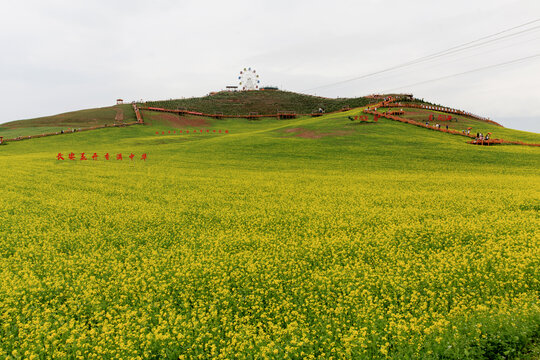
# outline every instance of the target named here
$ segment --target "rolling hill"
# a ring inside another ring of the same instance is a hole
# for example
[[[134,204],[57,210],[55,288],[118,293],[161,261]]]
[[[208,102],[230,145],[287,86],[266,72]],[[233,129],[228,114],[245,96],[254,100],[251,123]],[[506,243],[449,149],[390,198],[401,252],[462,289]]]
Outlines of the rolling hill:
[[[33,119],[21,120],[0,124],[0,136],[7,138],[22,136],[35,135],[43,133],[53,132],[75,128],[85,128],[98,125],[111,124],[121,122],[127,123],[136,121],[135,115],[131,105],[125,104],[108,107],[80,110],[51,116],[47,116]]]
[[[0,148],[3,185],[0,189],[0,356],[18,358],[213,358],[488,359],[521,357],[540,336],[540,240],[537,235],[540,204],[540,148],[521,146],[471,146],[457,136],[382,118],[361,123],[350,119],[363,114],[361,108],[314,117],[305,116],[294,119],[227,119],[144,111],[146,125],[98,130],[10,143]],[[68,124],[62,117],[35,124]],[[88,118],[110,121],[111,111]],[[471,119],[460,118],[451,126],[469,126]],[[540,142],[540,134],[525,134],[530,141]],[[503,128],[507,136],[520,134]],[[412,114],[420,120],[428,113]]]
[[[323,108],[327,113],[338,112],[347,107],[355,108],[365,106],[378,100],[366,98],[343,98],[331,99],[283,91],[250,91],[246,92],[220,92],[212,95],[196,98],[155,101],[150,101],[138,105],[146,107],[157,107],[174,110],[183,109],[210,114],[238,115],[259,114],[275,114],[279,111],[291,111],[300,114],[308,114]],[[73,128],[88,128],[96,125],[135,122],[136,118],[131,105],[126,104],[108,107],[76,111],[57,115],[25,120],[14,121],[0,125],[0,135],[6,139],[25,136],[64,131]],[[466,116],[454,116],[454,121],[448,123],[451,129],[465,129],[472,126],[474,132],[492,133],[494,137],[498,137],[513,141],[534,142],[537,138],[537,134],[494,126],[486,122]],[[184,115],[180,116],[143,110],[143,116],[148,123],[163,123],[173,127],[179,124],[192,124],[213,122],[211,118],[205,120],[199,116]],[[416,109],[407,109],[406,116],[411,119],[424,121],[431,114],[438,116],[441,112]],[[412,103],[419,104],[432,104],[415,99]],[[397,110],[393,108],[383,110]]]
[[[301,94],[279,90],[275,91],[220,92],[213,95],[203,97],[171,100],[151,101],[144,103],[145,106],[166,108],[171,109],[183,108],[204,113],[222,113],[225,115],[234,115],[247,114],[254,112],[261,114],[275,114],[279,111],[292,111],[305,114],[317,112],[319,108],[323,108],[327,112],[339,111],[344,107],[358,107],[367,105],[371,100],[363,97],[357,98],[343,98],[333,99]]]

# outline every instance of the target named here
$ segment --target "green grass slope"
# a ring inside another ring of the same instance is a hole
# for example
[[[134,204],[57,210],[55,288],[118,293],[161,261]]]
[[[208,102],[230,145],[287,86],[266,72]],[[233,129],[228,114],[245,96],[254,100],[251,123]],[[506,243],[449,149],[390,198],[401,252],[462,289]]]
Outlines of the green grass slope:
[[[492,135],[492,138],[498,138],[510,141],[521,141],[527,143],[540,143],[540,134],[506,128],[487,122],[479,120],[466,116],[450,114],[436,111],[413,108],[403,108],[405,113],[402,117],[424,123],[429,120],[429,116],[430,114],[434,115],[434,121],[429,122],[432,124],[439,123],[443,128],[448,125],[449,129],[462,130],[467,130],[470,126],[473,134],[479,133],[486,134],[491,131]],[[453,117],[452,121],[437,121],[439,115],[450,115]],[[398,110],[401,108],[381,108],[380,111],[394,110]]]
[[[341,110],[344,106],[355,107],[363,106],[369,103],[370,100],[365,98],[343,98],[333,99],[295,93],[284,91],[248,91],[244,92],[220,92],[214,95],[196,98],[179,99],[173,100],[150,101],[140,105],[155,107],[160,107],[170,109],[184,108],[209,114],[220,112],[226,115],[241,115],[256,112],[260,114],[275,114],[279,111],[294,111],[305,114],[315,112],[321,107],[327,112],[331,112]]]
[[[245,115],[254,112],[260,114],[274,114],[280,111],[294,111],[298,113],[311,113],[321,107],[327,112],[339,111],[344,107],[359,107],[364,106],[373,100],[365,98],[343,98],[331,99],[283,91],[249,91],[247,92],[221,92],[211,96],[196,98],[148,102],[141,105],[172,109],[181,108],[208,113],[216,113],[220,112],[227,115]],[[123,122],[135,122],[136,118],[131,105],[126,104],[110,107],[82,110],[51,116],[33,119],[15,121],[0,125],[0,136],[7,138],[57,132],[71,128],[82,128],[114,123],[118,113],[122,112]],[[498,127],[488,123],[463,116],[457,116],[458,122],[449,123],[450,127],[459,130],[473,127],[473,132],[493,132],[493,137],[497,137],[512,141],[534,142],[538,138],[537,134]],[[179,116],[172,114],[143,111],[143,117],[148,124],[163,124],[173,127],[205,125],[214,123],[214,119],[192,116]],[[420,121],[426,121],[430,112],[436,116],[442,113],[418,109],[406,109],[407,113],[406,117]],[[244,120],[232,119],[240,124],[245,124]]]
[[[143,110],[142,113],[146,123],[153,126],[159,126],[170,129],[175,128],[200,127],[206,128],[212,126],[220,124],[223,126],[240,131],[251,128],[261,127],[260,124],[273,123],[276,119],[265,119],[255,120],[235,119],[217,120],[212,118],[189,115],[180,115],[169,113],[150,111]],[[540,134],[516,130],[497,126],[493,124],[463,116],[455,116],[453,121],[449,122],[439,122],[443,128],[447,123],[450,129],[465,130],[470,127],[472,133],[480,132],[484,134],[491,132],[493,138],[501,138],[510,141],[522,141],[526,143],[540,144]],[[352,110],[351,111],[328,115],[321,119],[313,118],[311,122],[323,127],[327,125],[328,120],[336,118],[352,127],[363,126],[360,122],[350,122],[347,116],[360,114],[360,109]],[[418,121],[424,122],[428,120],[430,114],[434,114],[436,119],[442,113],[418,109],[407,109],[403,117]],[[279,120],[278,123],[286,123],[292,120]],[[470,140],[466,138],[461,138],[464,141]],[[379,110],[386,111],[386,107]],[[412,127],[410,124],[405,126]],[[432,124],[438,123],[433,121]]]
[[[377,123],[361,124],[347,120],[359,110],[316,118],[250,121],[243,119],[210,120],[204,125],[177,124],[156,116],[153,125],[106,129],[11,143],[0,148],[0,166],[4,171],[0,193],[0,356],[19,358],[222,358],[479,359],[514,358],[540,336],[540,245],[538,235],[538,211],[540,207],[540,148],[516,146],[479,147],[465,144],[463,138],[383,119]],[[98,153],[99,161],[56,161],[57,153]],[[124,160],[104,160],[104,154],[124,154]],[[229,134],[212,132],[229,128]]]
[[[35,135],[63,130],[70,128],[83,128],[106,124],[113,124],[119,112],[122,114],[123,122],[133,122],[137,120],[131,105],[125,104],[123,105],[117,105],[110,107],[98,108],[82,110],[32,119],[14,121],[2,124],[0,124],[0,136],[7,138],[12,138],[20,136]]]

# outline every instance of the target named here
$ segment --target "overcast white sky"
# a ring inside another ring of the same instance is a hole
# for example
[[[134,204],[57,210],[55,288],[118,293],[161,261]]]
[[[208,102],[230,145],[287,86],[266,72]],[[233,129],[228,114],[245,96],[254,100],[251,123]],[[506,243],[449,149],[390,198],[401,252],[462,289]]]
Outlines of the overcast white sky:
[[[489,35],[540,18],[540,0],[460,0],[446,1],[424,0],[362,0],[310,0],[239,0],[217,1],[191,0],[118,1],[42,0],[0,0],[2,19],[0,23],[0,123],[13,120],[54,114],[78,109],[112,105],[118,96],[126,100],[151,100],[199,96],[235,83],[239,69],[249,66],[256,68],[261,77],[262,85],[276,85],[286,90],[301,92],[389,67]],[[491,118],[509,127],[540,132],[540,57],[447,79],[415,86],[408,85],[540,53],[540,21],[515,31],[539,27],[518,35],[424,63],[347,83],[308,91],[319,95],[333,97],[353,97],[398,88],[430,101],[468,110]]]

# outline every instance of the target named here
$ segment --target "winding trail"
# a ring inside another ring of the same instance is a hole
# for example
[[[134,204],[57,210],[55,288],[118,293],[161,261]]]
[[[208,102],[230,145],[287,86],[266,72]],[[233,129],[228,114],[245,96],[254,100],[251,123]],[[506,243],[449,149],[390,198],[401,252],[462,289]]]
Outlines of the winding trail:
[[[398,102],[400,103],[388,103],[384,106],[391,107],[398,107],[417,108],[448,113],[453,114],[461,115],[465,116],[493,124],[497,126],[504,127],[498,123],[487,118],[482,117],[471,113],[460,110],[444,107],[429,105],[408,103],[404,103]]]
[[[430,125],[413,120],[382,112],[375,110],[381,107],[408,107],[419,108],[468,116],[476,119],[494,124],[502,127],[502,125],[488,119],[482,118],[472,114],[458,110],[435,106],[415,104],[398,103],[392,102],[395,100],[391,98],[387,101],[383,101],[369,106],[362,111],[365,113],[370,114],[396,121],[422,127],[428,129],[466,137],[473,140],[468,141],[467,143],[477,145],[482,145],[486,146],[502,144],[540,147],[540,144],[532,143],[526,143],[519,141],[509,141],[502,139],[477,140],[474,135],[464,133],[457,130],[446,129]]]

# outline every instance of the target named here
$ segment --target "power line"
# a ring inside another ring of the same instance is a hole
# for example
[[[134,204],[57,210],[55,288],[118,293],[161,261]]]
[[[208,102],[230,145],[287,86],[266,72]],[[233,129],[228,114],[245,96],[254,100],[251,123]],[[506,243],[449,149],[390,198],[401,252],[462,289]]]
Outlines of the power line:
[[[408,85],[395,88],[383,91],[383,93],[387,93],[396,90],[408,87],[415,86],[438,81],[467,74],[487,69],[497,67],[531,59],[535,58],[540,57],[540,53],[537,54],[512,60],[509,61],[482,67],[467,71],[441,77],[435,79],[427,80]]]
[[[502,36],[498,38],[489,40],[478,44],[472,45],[458,49],[450,51],[445,52],[436,56],[432,56],[425,60],[422,61],[426,61],[430,60],[458,52],[459,52],[472,48],[473,48],[504,39],[522,34],[526,32],[532,31],[540,28],[540,25],[531,28],[520,31],[515,33]]]
[[[489,35],[482,37],[472,41],[437,52],[408,62],[409,63],[415,62],[420,60],[432,58],[432,57],[445,54],[450,51],[458,49],[492,37],[514,30],[540,21],[540,18],[520,25]],[[519,32],[512,34],[507,35],[496,39],[490,40],[490,42],[499,40],[508,37],[520,34],[521,33],[533,30],[540,27],[540,25],[532,28]],[[483,44],[474,45],[479,46]]]
[[[540,37],[536,37],[534,38],[519,42],[512,42],[511,44],[504,46],[496,48],[493,48],[486,51],[483,51],[479,53],[473,53],[469,55],[457,58],[458,59],[452,59],[448,61],[430,66],[426,66],[421,69],[425,70],[431,68],[435,66],[441,66],[439,65],[445,66],[462,60],[467,59],[472,57],[477,58],[483,55],[497,51],[503,50],[512,47],[517,46],[534,41],[539,41]],[[384,78],[388,78],[388,75],[387,77]]]
[[[540,26],[533,27],[519,32],[494,39],[475,45],[470,45],[480,41],[517,29],[540,21],[540,18],[497,32],[493,34],[482,37],[475,40],[440,51],[394,66],[381,70],[366,74],[353,78],[305,90],[304,92],[342,84],[358,80],[389,71],[408,66],[418,63],[434,59],[439,57],[448,55],[456,52],[465,50],[476,46],[480,46],[509,37],[519,35],[525,32],[531,31],[540,28]]]

